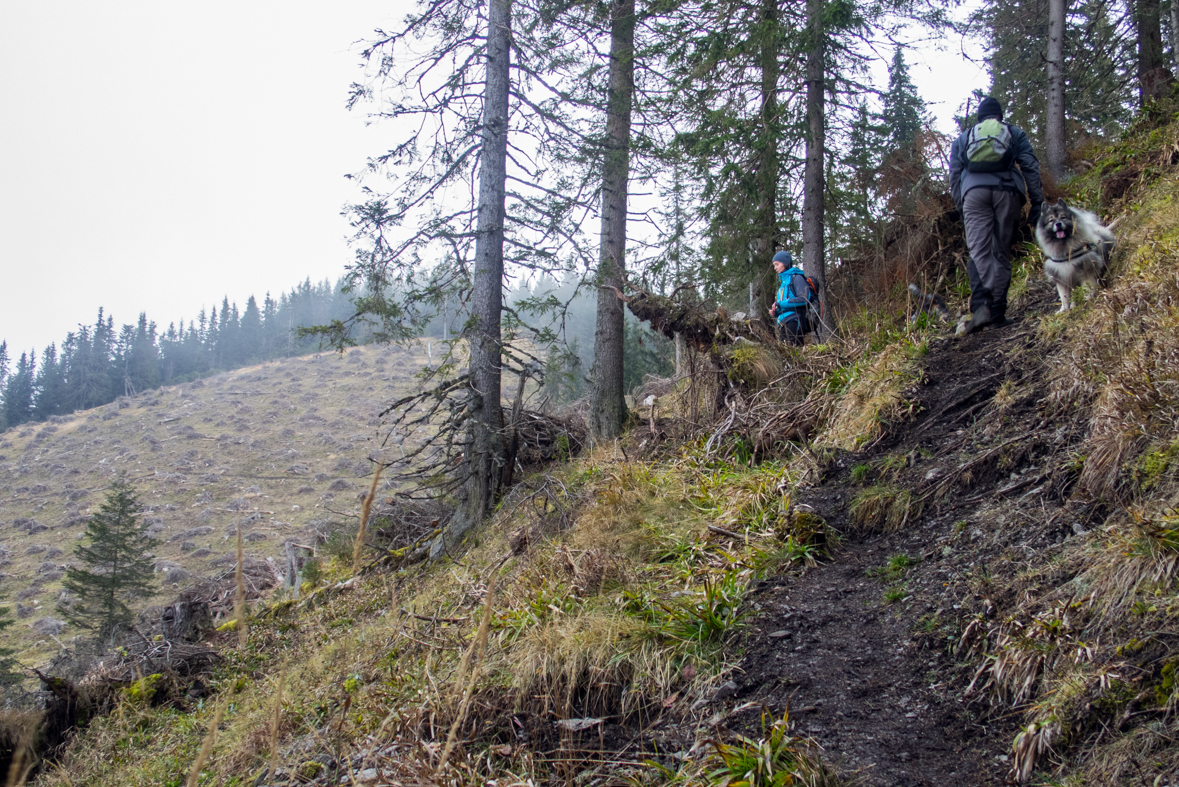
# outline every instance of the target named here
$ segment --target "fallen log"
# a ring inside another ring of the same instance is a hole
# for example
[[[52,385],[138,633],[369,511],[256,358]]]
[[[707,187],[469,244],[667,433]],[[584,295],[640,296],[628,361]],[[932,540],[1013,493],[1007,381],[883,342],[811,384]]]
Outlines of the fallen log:
[[[761,344],[778,345],[772,329],[765,320],[750,317],[740,312],[730,315],[724,308],[709,309],[671,297],[659,295],[636,288],[630,297],[615,288],[609,288],[627,304],[632,314],[668,338],[674,338],[677,333],[696,350],[716,355],[719,348],[743,340]]]

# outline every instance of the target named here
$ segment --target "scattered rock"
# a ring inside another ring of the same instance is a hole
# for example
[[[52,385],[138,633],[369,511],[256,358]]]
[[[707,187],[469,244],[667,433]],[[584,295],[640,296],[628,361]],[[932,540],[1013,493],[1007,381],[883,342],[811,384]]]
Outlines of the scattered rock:
[[[736,695],[739,690],[739,686],[732,680],[728,680],[721,684],[715,691],[712,698],[713,701],[720,701]]]
[[[213,532],[213,528],[208,525],[189,529],[178,534],[170,540],[174,542],[179,541],[184,541],[208,535]]]
[[[32,624],[31,628],[38,633],[49,636],[55,636],[61,633],[65,626],[65,622],[60,620],[49,617],[45,617],[39,619]]]

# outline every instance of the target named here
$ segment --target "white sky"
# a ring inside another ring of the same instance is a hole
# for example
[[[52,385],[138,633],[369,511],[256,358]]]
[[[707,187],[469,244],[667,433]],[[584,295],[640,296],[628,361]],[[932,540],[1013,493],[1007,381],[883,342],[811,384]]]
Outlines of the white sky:
[[[347,86],[361,78],[357,41],[368,38],[375,27],[393,28],[412,7],[412,0],[286,0],[208,0],[199,4],[165,0],[7,0],[0,4],[0,340],[7,339],[10,357],[60,341],[80,323],[92,324],[100,305],[120,324],[135,322],[141,310],[162,327],[220,303],[225,294],[242,309],[248,296],[284,292],[306,277],[337,279],[350,257],[341,207],[359,197],[358,187],[343,175],[360,170],[368,156],[382,152],[391,138],[378,126],[365,126],[364,109],[346,111]],[[987,87],[986,72],[962,60],[955,40],[945,52],[910,55],[911,75],[947,132],[950,116],[974,87]]]
[[[0,4],[0,339],[8,339],[10,356],[60,340],[80,322],[92,324],[100,305],[118,324],[135,322],[141,310],[163,327],[228,298],[243,307],[248,296],[288,290],[304,278],[336,280],[348,259],[342,205],[357,198],[357,187],[343,175],[361,169],[367,156],[383,151],[381,129],[364,125],[364,111],[344,109],[348,86],[361,77],[357,40],[368,38],[375,27],[392,28],[412,6],[408,0],[286,0],[211,0],[195,3],[168,0],[7,0]]]

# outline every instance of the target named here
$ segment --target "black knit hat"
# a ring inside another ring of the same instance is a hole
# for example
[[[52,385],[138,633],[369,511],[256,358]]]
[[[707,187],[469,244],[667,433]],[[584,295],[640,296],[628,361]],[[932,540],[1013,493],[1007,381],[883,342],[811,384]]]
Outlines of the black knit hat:
[[[980,122],[985,118],[994,117],[1002,119],[1003,115],[1003,111],[1002,107],[997,99],[988,96],[982,100],[979,106],[977,115]]]

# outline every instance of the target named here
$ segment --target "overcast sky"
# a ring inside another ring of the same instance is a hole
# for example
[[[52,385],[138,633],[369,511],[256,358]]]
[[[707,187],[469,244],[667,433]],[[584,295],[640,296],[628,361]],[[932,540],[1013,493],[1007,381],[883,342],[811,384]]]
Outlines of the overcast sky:
[[[119,323],[133,323],[141,310],[163,327],[219,302],[224,294],[243,308],[247,296],[287,290],[305,277],[336,279],[348,258],[341,207],[358,196],[356,186],[342,176],[361,169],[367,156],[381,151],[381,129],[364,126],[363,112],[344,109],[348,85],[361,77],[357,42],[377,27],[391,27],[411,6],[404,0],[177,2],[173,0],[13,0],[0,4],[0,339],[7,339],[11,355],[61,339],[80,322],[92,323],[100,305]]]
[[[363,110],[345,110],[347,87],[361,76],[357,45],[377,27],[392,28],[412,7],[411,0],[303,0],[182,3],[171,0],[8,0],[0,3],[0,338],[8,341],[10,357],[60,341],[81,322],[91,325],[100,306],[120,324],[135,322],[141,310],[162,327],[220,303],[225,294],[242,308],[249,295],[284,292],[306,277],[336,280],[349,258],[342,207],[358,197],[357,185],[345,178],[390,141],[379,126],[365,126]],[[972,88],[986,88],[986,73],[961,59],[955,42],[944,56],[925,51],[911,58],[913,81],[941,118],[948,118]]]

